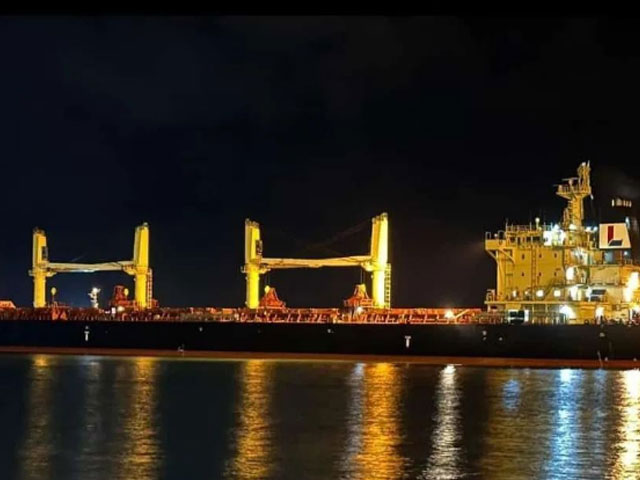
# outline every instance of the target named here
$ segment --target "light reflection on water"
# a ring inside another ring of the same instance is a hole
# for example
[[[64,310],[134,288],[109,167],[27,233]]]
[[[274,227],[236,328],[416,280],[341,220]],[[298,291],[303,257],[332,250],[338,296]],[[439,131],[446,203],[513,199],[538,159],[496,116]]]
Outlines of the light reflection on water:
[[[638,467],[638,462],[640,435],[640,370],[635,369],[627,371],[621,373],[621,395],[623,399],[621,403],[621,421],[617,431],[620,438],[614,471],[615,479],[637,479],[640,475],[640,470]]]
[[[400,376],[398,366],[386,363],[376,364],[357,364],[352,375],[353,398],[350,416],[348,420],[350,431],[346,450],[348,462],[341,462],[347,471],[347,479],[384,479],[393,480],[402,477],[403,460],[397,449],[400,442],[400,426],[398,422],[399,413]]]
[[[432,436],[432,452],[428,460],[427,468],[420,477],[427,479],[454,479],[459,477],[458,462],[461,456],[461,451],[459,441],[460,432],[459,411],[459,387],[456,380],[456,368],[452,365],[448,365],[440,371],[439,379],[436,394],[436,402],[435,429]]]
[[[240,375],[241,391],[237,413],[238,419],[238,424],[236,428],[236,442],[234,455],[230,466],[227,471],[227,476],[240,480],[260,480],[268,477],[271,466],[270,453],[271,444],[270,439],[271,434],[269,421],[270,417],[269,410],[271,383],[269,376],[273,363],[259,360],[250,360],[243,364],[242,371]]]
[[[158,424],[155,420],[156,396],[156,372],[158,363],[156,359],[145,357],[138,357],[133,363],[133,367],[126,372],[131,375],[127,378],[130,386],[129,395],[126,402],[122,417],[123,443],[117,471],[116,478],[144,480],[158,478],[162,459],[159,452]]]
[[[51,478],[51,461],[53,443],[52,412],[51,406],[52,391],[54,387],[55,376],[51,369],[51,357],[44,355],[34,355],[32,359],[29,374],[31,389],[28,397],[26,435],[24,439],[24,447],[21,452],[22,456],[20,477],[25,480]]]
[[[61,478],[96,480],[105,478],[145,480],[186,477],[177,466],[193,465],[189,477],[239,479],[339,478],[348,480],[489,478],[497,480],[542,478],[640,479],[640,370],[613,371],[568,369],[510,369],[397,365],[386,363],[295,363],[283,361],[183,361],[142,358],[61,357],[39,355],[0,357],[0,378],[17,377],[15,395],[0,400],[0,424],[5,427],[3,434],[15,441],[0,454],[0,478],[33,480]],[[179,430],[188,442],[176,438],[176,425],[181,426],[181,417],[189,428]],[[193,444],[204,445],[200,452],[215,452],[209,456],[193,455]],[[206,392],[195,386],[212,385]],[[199,411],[191,411],[196,397]],[[210,419],[200,425],[194,418]]]
[[[77,454],[77,463],[86,469],[94,472],[100,470],[100,464],[96,461],[96,457],[99,457],[101,448],[100,439],[102,435],[103,419],[103,410],[99,408],[100,402],[103,401],[100,396],[100,388],[101,384],[100,380],[103,363],[96,361],[91,361],[87,369],[87,373],[85,387],[85,399],[82,420],[85,428],[81,431],[81,439],[80,448]]]
[[[576,418],[579,412],[578,398],[584,377],[584,371],[566,368],[556,372],[555,383],[553,390],[554,394],[551,401],[551,429],[550,433],[551,443],[548,456],[550,462],[545,467],[549,474],[561,478],[571,478],[571,473],[576,470],[574,463],[579,457],[575,455],[576,449],[576,438],[579,434],[578,431],[579,425]]]

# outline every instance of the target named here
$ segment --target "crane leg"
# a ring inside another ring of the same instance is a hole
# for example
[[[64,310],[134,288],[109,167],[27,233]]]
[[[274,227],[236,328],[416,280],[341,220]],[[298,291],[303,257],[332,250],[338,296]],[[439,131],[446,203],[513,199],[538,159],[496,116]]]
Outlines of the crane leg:
[[[388,215],[384,213],[372,219],[371,253],[370,253],[372,262],[374,266],[372,273],[372,298],[374,306],[379,308],[390,307],[386,305],[385,294],[385,281],[388,259]]]
[[[374,306],[380,308],[385,308],[385,270],[374,270],[372,273],[372,298]]]
[[[246,269],[246,307],[252,309],[258,308],[259,304],[259,278],[260,276],[258,268],[251,265],[248,265]]]
[[[148,308],[147,301],[148,296],[147,293],[147,273],[135,273],[135,301],[138,308],[143,309]]]
[[[260,234],[260,228],[259,224],[248,219],[245,219],[245,265],[243,270],[246,275],[246,307],[252,309],[258,308],[259,304],[259,290],[260,262],[262,255],[262,244]]]
[[[41,308],[46,307],[46,284],[48,257],[47,240],[45,232],[37,228],[33,229],[32,258],[32,269],[30,273],[33,277],[34,284],[33,299],[33,304],[34,308]]]
[[[135,275],[135,301],[138,309],[143,309],[149,308],[148,301],[150,297],[148,290],[149,262],[149,227],[147,223],[144,223],[137,227],[135,232],[134,243],[133,259]]]
[[[37,271],[33,273],[34,290],[33,297],[33,304],[34,308],[42,308],[46,307],[46,272],[39,272]]]

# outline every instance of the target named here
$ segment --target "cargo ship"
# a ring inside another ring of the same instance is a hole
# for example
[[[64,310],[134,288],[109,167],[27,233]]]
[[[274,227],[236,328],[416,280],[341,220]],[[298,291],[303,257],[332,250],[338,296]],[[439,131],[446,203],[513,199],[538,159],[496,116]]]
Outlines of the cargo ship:
[[[273,258],[264,255],[259,223],[245,220],[245,254],[246,302],[240,308],[161,308],[153,297],[152,270],[149,264],[149,224],[136,227],[132,260],[90,264],[50,262],[45,231],[34,229],[32,255],[33,307],[17,308],[9,301],[0,302],[0,350],[87,353],[150,353],[189,355],[235,356],[239,355],[373,357],[407,358],[441,362],[532,364],[538,361],[591,365],[634,363],[640,358],[640,263],[638,259],[638,225],[631,200],[615,197],[600,214],[607,223],[586,224],[583,201],[592,195],[589,163],[581,163],[576,176],[562,181],[555,193],[568,202],[559,223],[546,224],[538,218],[526,225],[506,224],[503,230],[485,235],[485,250],[496,262],[496,286],[487,292],[484,308],[397,308],[391,306],[391,266],[388,260],[389,220],[385,212],[372,220],[370,248],[366,254],[322,259]],[[370,273],[371,284],[357,284],[353,294],[338,308],[288,308],[272,286],[266,285],[260,298],[261,276],[273,269],[355,267]],[[56,274],[104,271],[122,271],[134,277],[134,292],[132,300],[126,287],[117,285],[108,308],[100,309],[94,299],[94,308],[73,308],[56,303],[54,288],[47,299],[47,279]]]

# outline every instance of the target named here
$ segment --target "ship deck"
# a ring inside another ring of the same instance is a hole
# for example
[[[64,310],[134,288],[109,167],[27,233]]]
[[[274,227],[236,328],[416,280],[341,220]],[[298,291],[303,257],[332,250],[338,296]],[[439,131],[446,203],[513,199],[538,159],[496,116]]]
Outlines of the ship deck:
[[[440,324],[501,323],[502,317],[484,312],[479,308],[463,308],[451,309],[435,308],[353,309],[323,308],[288,308],[274,309],[218,308],[207,307],[195,308],[159,308],[136,311],[130,310],[120,312],[116,310],[112,312],[88,308],[57,308],[24,308],[0,309],[0,320],[85,321],[112,321],[135,322],[155,321],[178,322],[248,322],[271,323],[338,323],[369,324]]]

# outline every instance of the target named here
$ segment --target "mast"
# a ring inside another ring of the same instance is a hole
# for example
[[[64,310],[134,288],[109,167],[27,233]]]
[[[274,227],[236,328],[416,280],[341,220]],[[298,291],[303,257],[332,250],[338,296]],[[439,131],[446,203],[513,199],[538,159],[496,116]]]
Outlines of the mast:
[[[590,166],[589,162],[582,162],[577,170],[578,177],[564,179],[565,183],[558,185],[557,195],[567,200],[568,204],[563,211],[562,227],[565,231],[572,230],[581,230],[583,225],[584,215],[583,199],[592,195],[590,180]]]

